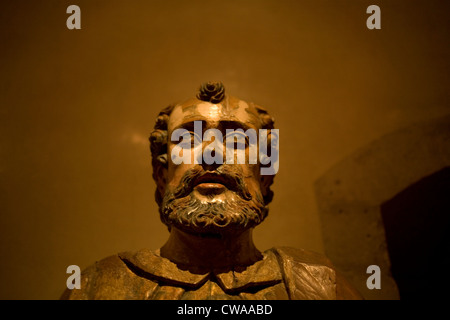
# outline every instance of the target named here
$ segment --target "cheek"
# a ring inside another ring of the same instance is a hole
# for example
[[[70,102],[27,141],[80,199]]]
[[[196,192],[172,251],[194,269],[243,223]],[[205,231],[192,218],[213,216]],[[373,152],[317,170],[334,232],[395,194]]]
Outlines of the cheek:
[[[261,185],[260,166],[257,164],[253,165],[248,165],[243,168],[243,173],[246,184],[250,190],[250,192],[256,191],[260,191],[261,187]]]
[[[196,165],[192,164],[186,164],[184,163],[176,164],[172,161],[171,156],[172,149],[176,146],[172,145],[169,147],[168,162],[168,168],[167,181],[169,186],[173,187],[177,187],[179,184],[185,172],[189,170]]]
[[[256,181],[259,181],[260,179],[260,165],[258,164],[250,164],[252,165],[248,165],[248,170]]]
[[[195,165],[188,164],[184,164],[176,165],[169,163],[168,169],[168,184],[172,186],[178,186],[184,174],[194,166]]]

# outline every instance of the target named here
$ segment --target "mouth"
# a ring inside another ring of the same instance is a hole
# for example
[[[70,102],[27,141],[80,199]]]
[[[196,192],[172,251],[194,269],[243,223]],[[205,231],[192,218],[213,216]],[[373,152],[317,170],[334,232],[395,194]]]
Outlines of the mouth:
[[[205,173],[195,180],[193,184],[194,185],[194,189],[202,193],[216,193],[221,192],[227,189],[233,190],[235,187],[234,182],[218,174],[214,173]]]

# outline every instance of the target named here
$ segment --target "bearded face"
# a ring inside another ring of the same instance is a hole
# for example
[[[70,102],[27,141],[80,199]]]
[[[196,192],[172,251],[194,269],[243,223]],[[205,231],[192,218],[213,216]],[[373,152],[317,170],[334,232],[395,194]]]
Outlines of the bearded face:
[[[242,167],[237,165],[223,165],[213,171],[205,170],[198,164],[184,173],[178,186],[173,189],[167,187],[160,210],[160,218],[169,228],[173,226],[186,232],[204,235],[220,235],[240,233],[261,223],[267,215],[267,210],[260,192],[251,194],[245,181]]]
[[[225,137],[231,131],[242,129],[242,132],[252,129],[257,132],[262,128],[262,120],[256,108],[239,99],[221,96],[221,101],[208,102],[192,99],[173,107],[167,119],[167,134],[157,135],[157,139],[166,139],[168,145],[158,151],[164,157],[166,165],[154,165],[154,177],[157,183],[157,200],[160,204],[160,219],[170,228],[176,228],[191,234],[210,235],[219,235],[236,234],[254,227],[264,220],[268,211],[267,205],[271,199],[270,185],[273,177],[262,176],[260,172],[261,166],[259,162],[249,161],[250,155],[249,140],[239,142],[235,147],[228,149],[229,144],[214,136],[214,145],[206,133],[212,129]],[[192,161],[174,161],[173,154],[188,159]],[[247,161],[237,161],[238,155],[243,150]],[[213,159],[223,159],[223,161],[204,161],[208,154]],[[228,159],[234,155],[235,160],[229,163]],[[182,156],[178,153],[182,145]],[[178,136],[179,129],[184,133]]]

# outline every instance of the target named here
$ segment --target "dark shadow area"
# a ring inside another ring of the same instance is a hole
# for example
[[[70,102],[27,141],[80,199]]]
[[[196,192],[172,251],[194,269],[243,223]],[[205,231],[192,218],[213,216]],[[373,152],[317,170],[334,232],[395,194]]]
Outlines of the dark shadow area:
[[[400,298],[404,300],[419,299],[433,299],[445,297],[450,285],[450,277],[447,272],[450,268],[450,243],[449,239],[450,205],[450,166],[439,171],[416,182],[380,206],[385,229],[392,274],[399,288]]]

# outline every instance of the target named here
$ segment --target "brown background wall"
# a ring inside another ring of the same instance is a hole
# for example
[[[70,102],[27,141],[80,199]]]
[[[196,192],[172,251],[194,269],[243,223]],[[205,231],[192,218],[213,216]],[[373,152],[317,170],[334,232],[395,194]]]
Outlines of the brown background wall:
[[[332,166],[355,150],[388,133],[410,125],[449,114],[449,4],[445,1],[282,1],[266,0],[198,1],[14,1],[2,2],[0,10],[0,175],[1,299],[57,299],[65,287],[67,265],[75,264],[85,268],[96,260],[120,251],[161,247],[168,235],[157,214],[147,138],[159,109],[171,103],[191,97],[203,81],[220,80],[225,84],[228,93],[267,107],[275,118],[280,132],[280,169],[273,188],[275,196],[268,219],[255,232],[256,243],[262,251],[276,245],[284,245],[324,252],[319,215],[314,192],[314,182]],[[373,3],[381,7],[382,30],[368,30],[366,8]],[[81,30],[68,30],[66,8],[73,3],[81,7]]]
[[[446,176],[442,175],[442,169],[450,171],[450,115],[440,118],[424,121],[390,132],[360,148],[331,167],[315,182],[316,198],[321,224],[325,253],[367,299],[405,299],[414,297],[420,300],[433,298],[443,294],[449,283],[445,278],[436,280],[436,270],[447,270],[450,266],[448,257],[450,253],[448,236],[450,205],[450,174]],[[381,290],[367,289],[367,269],[368,265],[378,265],[381,271]],[[438,179],[434,178],[428,185],[411,192],[417,183],[423,184],[435,175],[440,175]],[[397,197],[409,189],[408,194],[401,197],[400,203]]]

